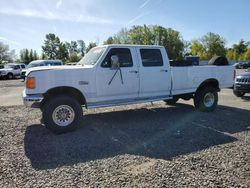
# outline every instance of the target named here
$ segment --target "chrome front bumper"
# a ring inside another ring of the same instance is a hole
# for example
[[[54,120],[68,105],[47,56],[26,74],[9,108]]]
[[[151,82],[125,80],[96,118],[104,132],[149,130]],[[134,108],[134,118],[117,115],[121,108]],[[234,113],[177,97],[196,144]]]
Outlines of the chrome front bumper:
[[[31,95],[26,95],[25,91],[24,89],[22,96],[24,105],[27,107],[35,108],[39,108],[40,106],[40,104],[44,97],[43,96],[39,94]]]

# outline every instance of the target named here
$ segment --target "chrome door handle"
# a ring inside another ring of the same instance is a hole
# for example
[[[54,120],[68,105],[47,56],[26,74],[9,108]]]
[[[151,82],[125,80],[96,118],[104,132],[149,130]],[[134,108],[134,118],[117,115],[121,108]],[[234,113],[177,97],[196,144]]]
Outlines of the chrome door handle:
[[[134,70],[131,70],[128,72],[132,73],[136,73],[137,75],[138,71]]]
[[[162,70],[159,72],[168,72],[168,70]]]

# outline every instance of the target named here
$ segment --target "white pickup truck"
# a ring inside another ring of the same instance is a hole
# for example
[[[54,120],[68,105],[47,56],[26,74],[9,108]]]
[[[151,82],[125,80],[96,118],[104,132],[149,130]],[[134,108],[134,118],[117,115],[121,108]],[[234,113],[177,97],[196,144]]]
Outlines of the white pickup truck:
[[[10,63],[8,64],[7,64],[3,67],[5,68],[0,69],[0,78],[2,78],[13,79],[13,78],[21,76],[21,72],[23,68],[24,70],[26,66],[24,65],[26,64],[18,64]]]
[[[229,65],[219,66],[212,65],[202,66],[188,66],[174,67],[170,66],[169,59],[164,47],[158,46],[122,45],[107,45],[94,48],[81,60],[77,66],[63,66],[34,68],[29,70],[26,75],[26,88],[23,92],[23,100],[25,105],[29,107],[37,107],[41,109],[43,122],[47,128],[56,133],[61,133],[73,130],[78,126],[82,119],[83,112],[82,107],[91,108],[106,107],[163,100],[168,104],[175,104],[179,98],[187,100],[193,98],[196,109],[203,111],[212,111],[217,107],[218,96],[217,92],[222,88],[232,87],[234,82],[234,67]]]

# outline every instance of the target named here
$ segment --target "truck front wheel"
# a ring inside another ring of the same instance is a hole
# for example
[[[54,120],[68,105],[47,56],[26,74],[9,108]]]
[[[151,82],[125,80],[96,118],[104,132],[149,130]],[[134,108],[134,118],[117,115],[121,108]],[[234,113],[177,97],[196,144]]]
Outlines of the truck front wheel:
[[[48,129],[55,133],[63,133],[75,130],[80,123],[83,113],[82,108],[79,102],[73,98],[69,96],[65,96],[63,95],[61,96],[55,96],[52,98],[46,101],[43,105],[42,112],[42,116],[43,122]]]
[[[218,94],[216,88],[210,87],[205,87],[207,88],[199,89],[196,93],[194,98],[194,102],[195,108],[203,112],[210,112],[214,110],[215,110],[216,107],[218,102]]]
[[[243,92],[241,92],[234,89],[233,92],[235,96],[240,97],[242,97],[246,94]]]
[[[14,75],[12,73],[8,73],[7,75],[7,79],[9,79],[10,80],[14,78]]]

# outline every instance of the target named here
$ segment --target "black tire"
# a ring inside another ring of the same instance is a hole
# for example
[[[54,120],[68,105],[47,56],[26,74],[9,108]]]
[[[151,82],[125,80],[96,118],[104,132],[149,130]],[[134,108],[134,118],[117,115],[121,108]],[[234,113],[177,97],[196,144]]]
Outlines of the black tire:
[[[228,65],[229,63],[226,57],[220,56],[215,56],[207,63],[210,65],[215,65],[219,66],[224,65]]]
[[[14,78],[14,75],[12,73],[8,73],[7,75],[7,79],[9,79],[10,80]]]
[[[243,92],[241,92],[234,89],[233,92],[236,97],[242,97],[246,94]]]
[[[179,99],[178,97],[173,97],[173,99],[168,100],[164,100],[167,105],[175,105]]]
[[[79,102],[75,99],[69,96],[63,95],[59,96],[55,96],[44,103],[42,109],[42,119],[45,126],[47,128],[53,132],[59,134],[68,132],[72,131],[76,129],[80,123],[81,119],[83,115],[83,111],[81,106]],[[66,118],[67,120],[69,119],[73,120],[67,125],[61,125],[66,122],[65,121],[59,121],[60,118],[58,117],[60,112],[62,112],[62,115],[61,120]],[[53,119],[57,119],[57,123],[56,120]],[[69,118],[72,117],[73,115],[73,118]],[[63,123],[60,125],[58,124]]]
[[[217,89],[213,87],[206,87],[198,90],[195,94],[194,101],[194,105],[197,110],[204,112],[209,112],[214,111],[217,105],[218,101],[218,96]],[[211,101],[210,100],[209,102],[210,98],[212,98]]]

